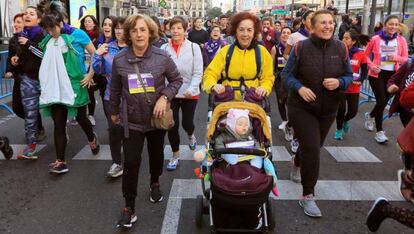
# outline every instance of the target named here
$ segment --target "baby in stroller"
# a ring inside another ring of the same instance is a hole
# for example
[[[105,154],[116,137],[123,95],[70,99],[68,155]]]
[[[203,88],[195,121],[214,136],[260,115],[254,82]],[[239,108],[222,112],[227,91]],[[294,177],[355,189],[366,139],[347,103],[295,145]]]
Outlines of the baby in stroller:
[[[217,136],[215,139],[215,149],[232,148],[251,148],[260,149],[260,145],[253,135],[251,125],[249,118],[249,110],[245,109],[238,109],[230,108],[225,120],[225,126]],[[274,195],[278,196],[278,191],[276,185],[277,177],[272,162],[267,158],[263,158],[259,156],[251,155],[228,154],[224,154],[220,156],[230,165],[235,165],[239,162],[245,161],[249,161],[250,165],[259,169],[264,168],[266,173],[267,174],[272,176],[274,181],[274,186],[272,190]],[[199,151],[195,153],[194,157],[196,161],[201,162],[205,157],[204,151]]]

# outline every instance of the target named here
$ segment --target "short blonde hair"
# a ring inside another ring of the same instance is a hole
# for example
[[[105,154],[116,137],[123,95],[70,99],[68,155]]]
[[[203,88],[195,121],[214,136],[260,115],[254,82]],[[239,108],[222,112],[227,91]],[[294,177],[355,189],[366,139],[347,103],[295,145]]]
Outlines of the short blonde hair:
[[[135,15],[129,16],[125,21],[123,25],[124,32],[124,36],[126,43],[131,47],[132,43],[130,36],[130,32],[136,25],[138,20],[143,19],[145,22],[149,30],[149,44],[151,44],[159,40],[158,31],[158,27],[157,25],[149,16],[141,14],[137,14]]]

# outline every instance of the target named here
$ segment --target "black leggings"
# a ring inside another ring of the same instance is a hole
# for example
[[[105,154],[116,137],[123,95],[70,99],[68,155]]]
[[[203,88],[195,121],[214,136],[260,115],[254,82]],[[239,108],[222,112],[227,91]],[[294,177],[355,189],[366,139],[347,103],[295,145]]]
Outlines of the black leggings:
[[[314,194],[314,188],[317,182],[319,173],[320,147],[322,146],[332,124],[335,119],[335,115],[333,112],[332,116],[322,117],[302,108],[290,105],[288,105],[288,110],[289,122],[291,123],[299,142],[299,148],[295,158],[296,159],[297,157],[300,162],[294,162],[300,164],[301,172],[301,181],[303,188],[303,195],[305,196],[310,194]]]
[[[100,75],[94,75],[93,79],[95,83],[95,85],[88,88],[88,91],[90,102],[88,105],[88,115],[94,115],[94,113],[96,105],[96,100],[94,94],[96,90],[99,90],[99,93],[103,103],[103,99],[106,88],[107,82],[105,77]]]
[[[56,155],[58,160],[65,161],[65,150],[67,141],[66,136],[66,125],[68,112],[66,105],[56,104],[51,107],[52,109],[52,116],[54,123],[54,138],[56,151]],[[93,141],[95,137],[92,126],[86,114],[86,105],[77,109],[77,114],[76,119],[79,124],[87,136],[89,142]]]
[[[194,132],[195,127],[194,124],[194,116],[198,100],[188,99],[184,99],[174,98],[171,103],[171,108],[173,111],[173,115],[175,124],[173,128],[168,131],[168,138],[173,152],[178,152],[180,143],[179,128],[180,124],[179,123],[179,111],[181,107],[182,113],[182,124],[183,128],[187,133],[190,137]]]
[[[278,105],[278,109],[281,116],[281,118],[283,121],[287,121],[288,120],[287,115],[287,111],[286,107],[287,101],[287,93],[285,90],[281,81],[280,75],[278,75],[275,86],[275,91],[277,99]]]
[[[121,165],[121,152],[123,137],[123,128],[122,126],[118,124],[114,124],[111,119],[110,110],[110,102],[105,100],[103,103],[104,111],[107,119],[109,131],[109,144],[113,163],[115,163],[119,165]]]
[[[387,105],[390,95],[387,91],[387,83],[390,78],[395,72],[394,71],[390,71],[380,70],[382,71],[378,74],[378,78],[373,77],[369,76],[369,82],[375,97],[376,101],[376,103],[373,109],[370,114],[370,116],[375,118],[375,120],[377,132],[382,131],[383,129],[382,122],[383,124],[383,114],[384,110]]]
[[[346,93],[342,95],[337,114],[336,121],[337,125],[337,129],[339,130],[343,129],[343,123],[348,121],[355,117],[358,111],[359,99],[359,93]]]
[[[166,130],[156,130],[143,133],[141,132],[129,129],[129,137],[124,139],[123,142],[124,157],[125,155],[122,183],[122,190],[126,203],[126,207],[135,208],[135,199],[137,195],[137,190],[138,178],[145,138],[147,139],[147,146],[149,158],[149,164],[151,179],[151,183],[157,182],[163,171],[164,157],[164,141]]]

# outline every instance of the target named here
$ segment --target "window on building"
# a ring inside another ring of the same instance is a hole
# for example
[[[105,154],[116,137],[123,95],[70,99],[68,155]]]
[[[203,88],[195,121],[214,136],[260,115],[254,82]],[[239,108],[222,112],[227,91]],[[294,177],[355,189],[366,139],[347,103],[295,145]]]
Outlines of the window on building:
[[[177,15],[177,11],[174,11],[174,15]]]

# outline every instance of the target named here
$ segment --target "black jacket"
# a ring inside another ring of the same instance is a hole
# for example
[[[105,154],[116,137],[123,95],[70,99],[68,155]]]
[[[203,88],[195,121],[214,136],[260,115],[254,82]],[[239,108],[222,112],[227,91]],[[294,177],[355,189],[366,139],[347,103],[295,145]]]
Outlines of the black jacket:
[[[18,44],[17,49],[18,54],[16,54],[19,58],[19,66],[16,72],[20,74],[25,74],[33,79],[38,79],[38,73],[40,68],[41,62],[43,55],[43,50],[37,45],[42,41],[45,36],[44,32],[40,32],[32,41],[28,40],[26,44],[22,45]]]
[[[340,88],[347,89],[352,79],[352,71],[349,62],[349,60],[345,46],[341,41],[333,39],[327,40],[323,40],[312,35],[309,39],[302,41],[296,45],[298,46],[298,57],[295,71],[293,72],[298,81],[304,86],[312,90],[316,96],[316,100],[309,103],[302,99],[298,92],[289,92],[288,105],[297,106],[301,107],[310,111],[315,115],[324,116],[328,116],[336,114],[340,99]],[[323,85],[324,78],[337,78],[344,83],[343,87],[330,91],[326,89]]]

